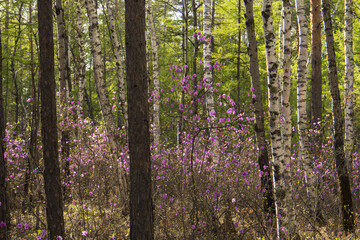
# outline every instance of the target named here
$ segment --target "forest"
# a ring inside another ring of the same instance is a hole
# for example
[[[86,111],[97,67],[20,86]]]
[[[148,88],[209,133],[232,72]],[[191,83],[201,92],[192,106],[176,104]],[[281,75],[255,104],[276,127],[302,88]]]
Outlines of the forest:
[[[360,2],[350,0],[72,0],[0,0],[0,240],[131,239],[207,239],[360,239]]]

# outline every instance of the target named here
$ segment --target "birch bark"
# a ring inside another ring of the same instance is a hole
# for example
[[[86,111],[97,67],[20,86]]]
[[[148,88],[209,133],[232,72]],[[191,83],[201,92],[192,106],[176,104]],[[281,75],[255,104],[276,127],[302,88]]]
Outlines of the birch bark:
[[[330,6],[329,0],[322,0],[322,11],[325,30],[326,44],[328,68],[328,77],[332,101],[333,124],[334,144],[334,152],[336,163],[336,167],[339,179],[340,200],[342,217],[342,223],[345,233],[349,233],[354,232],[354,212],[352,202],[352,196],[350,186],[350,180],[347,168],[347,161],[344,150],[344,140],[343,135],[344,119],[342,113],[340,95],[338,84],[338,80],[334,39],[331,19]]]
[[[345,3],[345,58],[345,78],[344,87],[345,95],[344,93],[345,129],[345,158],[347,162],[349,172],[351,175],[352,169],[352,156],[354,145],[354,122],[353,99],[354,71],[353,41],[353,33],[352,35],[353,27],[353,11],[352,0],[346,0]]]
[[[154,143],[156,144],[160,144],[160,119],[159,115],[160,101],[158,97],[156,96],[160,96],[160,86],[159,75],[158,56],[157,43],[155,27],[153,18],[152,1],[153,0],[148,0],[148,15],[150,31],[150,37],[152,49],[152,56],[153,74],[153,78],[155,97],[154,96],[153,123]]]
[[[85,3],[90,23],[89,26],[90,42],[93,60],[94,75],[96,88],[101,110],[105,125],[106,130],[108,134],[111,151],[115,153],[116,158],[118,158],[119,154],[117,150],[119,146],[119,135],[117,131],[114,119],[112,113],[107,93],[103,70],[103,64],[101,52],[101,47],[97,15],[94,0],[85,0]],[[125,203],[128,196],[128,189],[126,175],[124,169],[117,166],[117,171],[121,171],[118,174],[118,179],[119,189],[121,194],[122,202]]]
[[[270,133],[272,153],[274,190],[275,196],[276,216],[283,214],[285,208],[284,199],[286,191],[285,186],[285,168],[282,143],[280,124],[280,105],[279,82],[277,74],[278,66],[276,56],[275,36],[274,34],[272,20],[272,0],[263,0],[262,16],[266,50],[267,70],[268,77],[269,107],[269,115]],[[280,239],[280,218],[276,218],[277,230],[277,238]]]
[[[260,77],[258,56],[257,49],[257,42],[255,32],[255,28],[253,10],[253,0],[244,0],[245,8],[246,29],[248,38],[248,51],[250,67],[250,72],[252,89],[255,96],[251,99],[254,106],[256,140],[259,151],[258,164],[259,162],[260,171],[262,171],[261,180],[261,189],[265,189],[263,196],[263,204],[265,212],[268,213],[271,218],[275,219],[275,203],[273,193],[273,182],[271,176],[271,170],[268,155],[268,144],[266,140],[264,122],[264,111],[262,101]]]
[[[109,0],[106,0],[106,6],[109,19],[110,30],[114,47],[115,56],[116,60],[116,72],[118,80],[118,85],[120,100],[122,112],[123,115],[126,128],[127,128],[128,124],[128,118],[125,93],[125,83],[122,64],[121,53],[120,43],[119,42],[116,29],[115,20],[111,9],[110,2]]]
[[[311,218],[315,223],[317,210],[316,208],[318,202],[317,197],[317,184],[316,177],[314,171],[314,166],[312,160],[309,156],[308,151],[309,151],[307,117],[306,101],[307,85],[307,68],[308,46],[308,29],[306,21],[305,9],[304,0],[296,0],[296,9],[299,29],[300,41],[299,47],[298,66],[298,81],[297,86],[298,90],[297,97],[298,119],[299,136],[300,146],[300,157],[304,163],[305,171],[305,177],[309,206],[310,206],[309,210]]]
[[[216,115],[214,103],[213,90],[213,82],[212,67],[211,44],[211,0],[204,0],[203,16],[203,36],[205,37],[205,41],[203,49],[204,61],[203,65],[204,67],[204,79],[203,79],[206,84],[205,91],[205,99],[207,115],[208,119],[209,119],[210,135],[211,142],[213,143],[213,162],[216,166],[219,160],[219,154],[218,149],[219,143],[217,137],[217,132],[215,128]]]
[[[282,118],[283,123],[282,136],[284,151],[284,161],[285,165],[290,166],[291,162],[291,147],[292,125],[291,117],[290,98],[291,76],[291,19],[290,0],[283,0],[283,7],[282,11],[283,21],[283,65],[282,88]],[[293,188],[290,184],[291,177],[290,168],[285,174],[285,185],[290,193],[285,194],[286,216],[286,223],[288,230],[290,239],[299,239],[298,231],[298,227],[294,210],[295,208],[293,199],[295,195]]]

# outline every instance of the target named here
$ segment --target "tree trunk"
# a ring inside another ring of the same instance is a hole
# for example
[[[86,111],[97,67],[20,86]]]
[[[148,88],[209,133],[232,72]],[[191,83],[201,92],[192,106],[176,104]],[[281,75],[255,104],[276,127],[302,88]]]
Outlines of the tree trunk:
[[[182,16],[184,24],[183,29],[183,39],[182,48],[184,61],[184,65],[186,66],[184,74],[185,77],[189,76],[188,75],[189,70],[188,65],[188,7],[187,3],[188,4],[187,0],[183,0],[182,5],[183,6],[182,11]],[[183,117],[181,111],[179,114],[178,136],[177,134],[178,142],[177,140],[178,144],[181,144],[182,140],[182,134],[184,127],[184,122]],[[184,100],[185,94],[183,89],[181,89],[180,102],[180,106],[184,106]]]
[[[82,20],[81,5],[81,0],[77,0],[77,31],[79,50],[80,54],[79,71],[79,99],[78,99],[80,106],[81,109],[83,109],[83,105],[85,96],[85,81],[86,65],[84,47]]]
[[[348,173],[346,164],[347,162],[344,151],[344,139],[343,135],[344,121],[341,108],[340,92],[339,92],[337,71],[334,40],[333,33],[330,10],[330,5],[329,0],[322,0],[322,9],[325,31],[327,55],[328,69],[328,77],[332,101],[333,123],[334,145],[334,152],[336,163],[336,167],[339,179],[340,199],[340,205],[342,216],[342,223],[345,233],[350,233],[354,232],[354,211],[352,203],[352,197],[350,185],[350,179]]]
[[[249,57],[250,69],[251,83],[254,96],[255,95],[252,99],[254,107],[255,121],[255,129],[257,146],[260,152],[258,158],[259,168],[263,173],[261,176],[261,189],[266,189],[263,193],[263,201],[264,211],[269,214],[269,218],[275,219],[275,204],[273,192],[273,182],[271,176],[271,170],[268,155],[268,144],[266,140],[264,122],[264,111],[262,103],[261,86],[260,79],[259,64],[257,50],[257,42],[255,32],[255,28],[253,12],[253,0],[244,0],[245,6],[245,11],[246,27],[248,39],[248,53]]]
[[[270,133],[272,152],[273,170],[274,188],[276,207],[276,215],[283,214],[285,207],[284,199],[286,192],[284,179],[285,171],[280,125],[280,114],[279,109],[280,103],[279,84],[277,74],[277,70],[278,66],[276,56],[275,36],[274,34],[272,22],[272,0],[263,0],[263,7],[262,11],[263,27],[264,31],[266,52],[269,94],[269,115]],[[276,218],[277,224],[277,237],[280,238],[280,218]]]
[[[153,70],[154,94],[154,102],[153,107],[154,105],[153,118],[153,124],[154,144],[160,145],[160,118],[159,114],[160,102],[159,98],[156,96],[160,96],[160,88],[159,75],[158,56],[157,43],[155,27],[153,19],[152,0],[148,0],[148,15],[150,31],[150,37],[152,49],[152,62]]]
[[[345,66],[345,76],[344,89],[345,93],[344,95],[345,127],[345,156],[350,176],[352,173],[352,157],[354,146],[354,122],[353,99],[354,71],[353,41],[352,30],[353,32],[353,11],[352,0],[346,0],[345,3]]]
[[[86,7],[90,23],[89,26],[90,42],[93,60],[93,64],[95,81],[96,88],[100,104],[100,106],[105,125],[106,130],[108,134],[111,151],[115,153],[115,157],[114,161],[118,158],[119,154],[118,150],[120,145],[120,136],[116,129],[116,125],[112,113],[110,104],[107,93],[103,70],[104,66],[102,59],[101,51],[101,47],[98,22],[96,10],[94,0],[85,0]],[[128,195],[127,183],[125,169],[117,167],[116,172],[121,171],[118,173],[118,182],[120,193],[121,200],[125,205]]]
[[[297,85],[298,91],[297,101],[298,115],[299,141],[300,141],[300,157],[304,163],[305,171],[305,179],[309,205],[309,210],[311,219],[315,224],[317,210],[316,207],[318,201],[317,196],[317,183],[313,162],[308,153],[309,149],[309,140],[308,135],[306,98],[307,90],[307,68],[308,46],[308,29],[306,21],[305,9],[304,0],[296,0],[296,7],[300,38],[298,64],[298,81]]]
[[[15,63],[15,59],[18,43],[20,39],[22,30],[21,28],[22,22],[21,23],[22,15],[22,10],[23,4],[22,2],[19,8],[18,21],[18,29],[17,36],[15,40],[14,47],[12,55],[11,64],[10,66],[12,74],[12,77],[14,85],[15,106],[15,123],[18,123],[19,115],[20,93],[19,95],[19,91],[18,84],[16,77]]]
[[[312,99],[311,103],[312,109],[312,123],[317,123],[322,121],[322,67],[321,44],[321,0],[311,0],[311,16],[312,30],[311,28],[312,36],[311,38],[312,42],[312,55],[311,59],[312,73],[311,79],[312,87]],[[322,125],[317,125],[318,129],[320,129]],[[321,143],[321,139],[322,138],[318,139],[319,144]]]
[[[127,128],[128,124],[128,119],[126,103],[125,90],[125,81],[123,73],[122,61],[121,56],[121,51],[119,42],[117,34],[115,22],[110,5],[110,1],[106,0],[107,12],[108,12],[110,29],[111,34],[112,38],[115,55],[116,61],[116,72],[118,80],[118,85],[120,100],[121,108],[126,128]]]
[[[283,62],[282,89],[282,110],[283,124],[282,135],[284,151],[284,164],[290,167],[291,163],[291,147],[292,125],[290,102],[291,80],[291,17],[290,0],[283,0],[283,10],[282,8],[283,16]],[[299,239],[298,230],[298,226],[295,213],[294,214],[295,207],[293,199],[295,195],[295,193],[291,184],[291,168],[285,173],[285,185],[289,192],[285,197],[286,211],[287,209],[286,223],[288,230],[289,235],[289,239]]]
[[[70,148],[69,144],[70,138],[70,133],[68,127],[68,100],[69,92],[70,90],[68,84],[70,80],[70,71],[69,64],[68,47],[66,30],[65,26],[64,11],[61,0],[56,0],[56,4],[55,8],[58,34],[58,48],[59,70],[59,84],[60,106],[60,121],[63,122],[63,127],[60,127],[61,133],[61,158],[62,168],[65,172],[65,177],[64,181],[67,182],[70,174],[69,165],[68,159],[70,154]],[[64,189],[64,196],[69,195],[65,191],[65,186]]]
[[[196,34],[198,30],[198,26],[197,11],[198,7],[196,4],[196,0],[191,0],[193,17],[194,41],[194,50],[192,62],[193,74],[192,78],[193,82],[194,90],[196,93],[198,88],[197,68],[197,61],[199,50],[199,41],[197,36],[196,35]],[[194,93],[193,100],[193,111],[194,115],[198,114],[198,101],[197,103],[198,96],[195,94]]]
[[[39,79],[41,95],[41,111],[42,133],[44,168],[45,194],[46,196],[46,210],[48,229],[50,233],[50,239],[54,239],[58,236],[65,238],[64,233],[64,226],[63,209],[62,194],[59,163],[58,156],[58,143],[56,110],[56,101],[54,69],[54,43],[52,17],[52,0],[38,0],[38,14],[39,46],[40,52],[39,56],[40,68],[40,74]]]
[[[2,203],[0,207],[0,223],[5,222],[6,226],[0,228],[0,239],[7,240],[9,236],[10,220],[10,215],[8,203],[7,186],[7,181],[5,180],[7,177],[7,162],[4,156],[5,148],[5,143],[3,140],[5,136],[5,123],[3,107],[3,87],[2,89],[3,82],[2,65],[2,61],[3,57],[2,52],[1,29],[0,30],[0,202]]]
[[[150,143],[149,120],[148,93],[148,79],[146,63],[145,22],[145,0],[140,1],[125,1],[126,64],[128,99],[129,126],[128,131],[130,158],[130,238],[134,240],[149,240],[154,239],[153,212],[152,197]]]
[[[208,125],[210,129],[210,137],[213,147],[212,146],[213,156],[213,162],[216,166],[219,161],[219,143],[217,137],[217,131],[214,127],[216,126],[216,114],[213,93],[213,80],[212,67],[211,44],[211,0],[204,0],[203,15],[203,35],[205,39],[203,48],[204,64],[203,62],[204,70],[204,82],[206,83],[205,92],[205,99],[206,109],[208,120]]]

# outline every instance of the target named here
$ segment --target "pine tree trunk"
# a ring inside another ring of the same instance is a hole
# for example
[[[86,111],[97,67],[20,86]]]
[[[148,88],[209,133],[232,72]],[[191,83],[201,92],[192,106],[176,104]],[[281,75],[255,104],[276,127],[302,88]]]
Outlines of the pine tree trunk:
[[[272,22],[272,0],[263,0],[262,16],[265,41],[267,65],[269,100],[269,115],[270,133],[272,153],[273,169],[274,188],[276,208],[276,215],[283,214],[285,207],[285,197],[286,193],[285,184],[285,169],[282,143],[280,125],[280,102],[279,85],[277,73],[278,66],[276,56],[275,36],[274,34]],[[276,218],[277,226],[277,237],[280,238],[280,218]]]
[[[3,56],[2,52],[1,29],[0,30],[0,202],[2,203],[0,207],[0,223],[2,222],[6,223],[6,227],[0,228],[0,239],[7,240],[9,236],[10,220],[10,215],[8,203],[7,184],[6,177],[7,179],[7,162],[4,157],[5,147],[5,143],[3,140],[5,136],[5,123],[3,107],[3,85],[2,62]]]
[[[62,194],[59,163],[58,156],[58,139],[57,128],[55,83],[54,68],[54,40],[53,36],[52,9],[52,0],[38,0],[39,48],[40,52],[39,56],[40,68],[39,85],[40,83],[41,107],[42,137],[44,166],[44,175],[46,202],[46,207],[47,223],[50,234],[50,239],[54,239],[58,236],[65,238],[64,233],[64,226],[63,209]]]
[[[116,72],[118,80],[118,85],[120,101],[122,113],[124,118],[125,126],[127,129],[128,123],[128,119],[125,90],[125,81],[123,71],[121,55],[121,51],[119,42],[116,29],[115,20],[111,9],[110,2],[109,0],[106,0],[107,14],[108,12],[109,20],[110,30],[112,38],[115,55],[116,61]]]
[[[311,103],[312,109],[312,123],[317,123],[322,121],[322,67],[321,44],[321,0],[311,0],[311,16],[312,30],[311,28],[312,35],[311,39],[312,43],[312,55],[311,59],[312,73],[311,79],[312,89],[312,99]],[[321,139],[318,139],[318,144],[321,144]],[[320,130],[321,124],[317,126]]]
[[[334,154],[336,162],[336,167],[339,179],[340,199],[340,205],[342,216],[342,223],[345,233],[350,233],[354,232],[354,211],[352,203],[352,196],[350,186],[350,180],[347,169],[347,161],[344,150],[344,139],[343,135],[344,119],[342,114],[340,94],[338,84],[338,80],[336,60],[334,39],[332,26],[329,0],[322,0],[322,11],[325,30],[326,44],[328,68],[328,77],[332,101],[333,124],[334,144]]]
[[[128,102],[129,124],[128,131],[130,163],[130,239],[149,240],[154,239],[153,210],[152,197],[151,170],[150,141],[149,123],[148,84],[148,77],[146,63],[145,17],[145,0],[140,1],[125,1],[125,26],[126,58],[127,87],[128,93]]]
[[[352,0],[346,0],[345,3],[345,66],[345,78],[344,89],[345,93],[344,95],[345,127],[345,156],[350,176],[352,173],[352,157],[354,146],[354,122],[353,97],[354,75],[354,67],[353,44],[353,38],[352,34],[353,28],[353,13]]]
[[[153,107],[154,105],[153,118],[153,126],[154,144],[159,146],[160,142],[160,118],[159,114],[160,102],[159,98],[156,96],[160,96],[160,88],[159,73],[158,58],[157,41],[156,36],[155,25],[153,19],[152,0],[148,0],[148,15],[150,31],[150,36],[152,51],[152,57],[153,75],[154,91],[155,93]]]
[[[104,75],[103,69],[104,71],[103,59],[101,53],[101,45],[100,41],[99,28],[95,4],[94,0],[85,0],[85,3],[90,23],[89,26],[90,43],[91,47],[93,62],[94,75],[96,88],[100,104],[100,107],[105,125],[106,130],[108,134],[111,151],[115,153],[114,160],[118,159],[119,153],[116,149],[119,149],[120,140],[120,136],[116,129],[114,118],[112,114],[110,103],[108,97]],[[124,168],[117,168],[118,182],[119,189],[121,201],[125,204],[128,197],[128,189],[126,176]]]
[[[248,39],[248,53],[249,57],[250,69],[251,83],[254,96],[255,95],[252,99],[254,107],[255,121],[255,129],[257,146],[259,150],[259,155],[258,160],[260,171],[262,171],[261,180],[261,189],[266,189],[263,193],[263,201],[264,211],[269,214],[269,218],[275,219],[275,204],[273,192],[273,182],[271,176],[271,171],[270,164],[268,156],[268,144],[266,140],[264,122],[264,111],[262,103],[261,86],[260,79],[259,64],[257,50],[257,42],[255,32],[255,28],[253,12],[253,0],[244,0],[245,5],[245,9],[246,27]]]

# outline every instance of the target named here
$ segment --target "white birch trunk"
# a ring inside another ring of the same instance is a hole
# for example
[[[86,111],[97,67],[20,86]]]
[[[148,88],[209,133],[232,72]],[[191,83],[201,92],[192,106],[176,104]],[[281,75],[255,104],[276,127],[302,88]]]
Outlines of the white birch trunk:
[[[272,154],[274,187],[275,198],[276,214],[277,216],[283,214],[285,209],[284,198],[286,190],[285,188],[284,175],[285,168],[284,163],[282,142],[280,124],[280,114],[279,109],[280,105],[279,82],[277,74],[278,65],[277,63],[276,54],[275,37],[272,22],[272,0],[263,0],[262,16],[265,41],[267,65],[268,82],[269,100],[269,115],[270,133]],[[280,219],[276,217],[277,229],[277,238],[280,239]]]
[[[216,129],[212,128],[215,127],[216,115],[214,103],[213,90],[213,79],[211,67],[212,66],[211,45],[211,0],[204,0],[203,16],[203,34],[206,40],[205,41],[203,49],[204,61],[204,82],[206,83],[205,92],[205,100],[208,119],[209,119],[210,135],[211,142],[213,143],[213,162],[215,165],[218,164],[219,158],[218,149],[219,143],[217,138]]]
[[[152,56],[153,74],[154,90],[155,94],[154,101],[153,124],[154,144],[160,144],[160,119],[159,115],[160,103],[160,99],[155,96],[160,95],[160,86],[159,75],[158,56],[157,43],[155,27],[153,19],[152,0],[148,0],[148,13],[150,32],[152,51]]]
[[[345,63],[345,73],[344,90],[345,92],[344,96],[345,126],[345,157],[347,161],[349,174],[351,174],[352,170],[352,156],[354,145],[354,122],[353,99],[354,71],[353,41],[352,30],[353,32],[353,11],[352,0],[345,0]]]
[[[314,166],[311,158],[309,157],[308,152],[309,147],[308,144],[309,138],[308,138],[307,115],[306,103],[307,85],[307,68],[308,46],[308,29],[306,17],[305,13],[305,9],[304,0],[296,0],[296,8],[299,30],[300,42],[299,46],[298,67],[297,99],[298,117],[299,138],[300,144],[300,156],[304,164],[305,170],[305,177],[309,206],[309,212],[310,212],[312,221],[315,223],[317,210],[316,209],[318,201],[317,196],[317,184],[316,177],[314,173]]]
[[[91,50],[93,59],[93,63],[95,83],[98,97],[100,103],[100,107],[104,121],[106,130],[108,134],[111,151],[114,152],[117,159],[119,155],[117,150],[119,142],[119,135],[116,129],[116,127],[107,93],[103,70],[103,64],[101,52],[101,44],[100,39],[98,22],[96,10],[94,0],[85,0],[85,3],[89,19],[89,30]],[[118,178],[119,184],[122,201],[126,204],[126,200],[128,196],[127,184],[125,171],[123,168],[119,168],[116,164],[116,170],[120,172]]]
[[[111,34],[114,46],[115,57],[116,59],[116,72],[118,80],[119,88],[119,92],[121,107],[122,113],[125,121],[125,125],[127,129],[128,124],[128,120],[126,103],[125,90],[125,83],[122,64],[121,53],[120,46],[116,30],[116,27],[114,17],[111,9],[110,2],[109,0],[106,0],[106,5],[107,11],[109,18],[109,22]]]
[[[285,165],[290,166],[291,162],[291,145],[292,127],[291,114],[290,101],[291,79],[291,19],[290,0],[283,0],[283,8],[282,12],[283,20],[283,50],[282,48],[283,55],[282,98],[282,111],[283,123],[282,133],[284,152],[284,161]],[[296,220],[296,216],[294,212],[294,203],[293,199],[295,194],[292,185],[290,184],[291,180],[290,168],[285,175],[285,183],[289,193],[285,195],[286,209],[287,211],[286,222],[288,229],[290,239],[295,239],[299,237],[298,232],[298,225]]]

